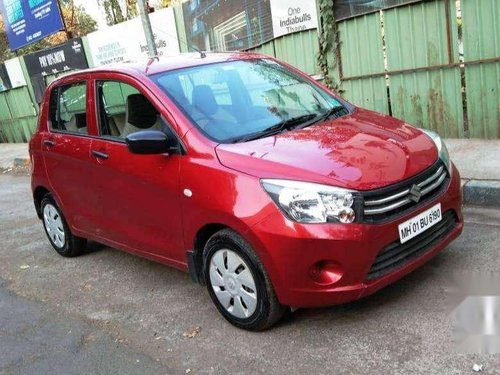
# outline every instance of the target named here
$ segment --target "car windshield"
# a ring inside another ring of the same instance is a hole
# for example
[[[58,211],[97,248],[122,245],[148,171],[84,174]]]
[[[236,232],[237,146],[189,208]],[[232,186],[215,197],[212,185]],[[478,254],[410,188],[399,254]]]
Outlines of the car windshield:
[[[276,62],[266,59],[252,59],[218,63],[164,72],[152,75],[153,80],[210,139],[223,143],[240,142],[262,137],[298,127],[305,127],[333,115],[338,116],[347,114],[348,110],[340,102],[325,91],[290,71]]]

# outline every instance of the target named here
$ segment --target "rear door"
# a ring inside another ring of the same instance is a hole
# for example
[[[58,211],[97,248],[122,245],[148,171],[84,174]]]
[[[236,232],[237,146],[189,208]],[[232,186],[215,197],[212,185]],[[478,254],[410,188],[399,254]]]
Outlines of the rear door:
[[[96,132],[89,125],[90,109],[87,104],[89,97],[89,89],[86,76],[81,76],[77,79],[73,79],[53,89],[50,96],[49,113],[47,131],[42,134],[42,145],[45,165],[51,189],[63,211],[72,229],[81,232],[91,232],[95,224],[96,208],[95,193],[87,183],[91,165],[90,154],[91,134]]]
[[[179,194],[179,171],[181,154],[141,155],[131,154],[125,143],[126,134],[143,129],[153,129],[172,132],[159,107],[152,104],[150,94],[128,77],[121,79],[106,79],[94,81],[96,98],[96,122],[100,136],[92,141],[90,153],[93,161],[92,179],[88,182],[99,192],[99,205],[102,213],[99,235],[111,243],[130,251],[169,261],[172,265],[182,266],[185,262],[185,255],[183,251],[182,228]],[[126,107],[140,98],[143,103],[139,110]],[[155,110],[156,120],[148,120],[152,117],[146,113]],[[136,100],[129,100],[132,95]]]

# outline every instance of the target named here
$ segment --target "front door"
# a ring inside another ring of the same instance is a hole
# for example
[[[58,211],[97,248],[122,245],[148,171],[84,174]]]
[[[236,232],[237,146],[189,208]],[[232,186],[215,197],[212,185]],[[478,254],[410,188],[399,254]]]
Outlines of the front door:
[[[131,154],[125,143],[125,137],[132,132],[148,129],[154,129],[168,131],[169,127],[160,115],[160,111],[151,104],[147,97],[131,84],[118,81],[95,81],[97,120],[100,136],[94,139],[90,147],[90,153],[94,163],[93,181],[91,182],[99,192],[101,216],[100,224],[96,229],[96,234],[112,244],[133,252],[139,252],[157,259],[169,261],[174,265],[182,266],[186,261],[183,253],[182,228],[179,193],[179,171],[181,155],[174,154],[144,155]]]

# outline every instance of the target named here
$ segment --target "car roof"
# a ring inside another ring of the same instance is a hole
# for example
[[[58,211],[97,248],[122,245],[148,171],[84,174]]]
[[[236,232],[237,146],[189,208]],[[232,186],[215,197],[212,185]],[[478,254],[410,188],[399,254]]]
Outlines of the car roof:
[[[228,61],[255,59],[256,58],[270,58],[260,54],[248,52],[211,53],[207,52],[202,55],[201,53],[183,53],[175,56],[152,58],[138,62],[130,62],[117,64],[113,64],[87,69],[81,70],[62,76],[61,79],[69,77],[102,72],[111,72],[138,75],[144,75],[148,76],[158,73],[184,68],[211,64]]]

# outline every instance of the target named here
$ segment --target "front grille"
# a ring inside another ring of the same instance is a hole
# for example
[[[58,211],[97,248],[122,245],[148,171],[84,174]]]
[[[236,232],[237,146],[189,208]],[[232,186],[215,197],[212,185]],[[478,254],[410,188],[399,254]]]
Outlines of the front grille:
[[[368,223],[375,223],[393,219],[405,213],[413,208],[418,204],[422,204],[440,195],[448,184],[449,178],[447,171],[442,161],[439,161],[423,172],[416,176],[391,186],[362,193],[364,201],[363,208],[363,213],[364,221]]]
[[[403,266],[413,259],[423,254],[438,243],[453,230],[457,223],[457,215],[451,210],[443,214],[443,218],[440,222],[414,238],[402,244],[398,240],[390,244],[381,252],[377,256],[367,276],[367,280],[375,279],[385,275]]]

